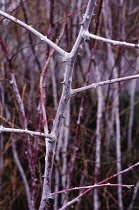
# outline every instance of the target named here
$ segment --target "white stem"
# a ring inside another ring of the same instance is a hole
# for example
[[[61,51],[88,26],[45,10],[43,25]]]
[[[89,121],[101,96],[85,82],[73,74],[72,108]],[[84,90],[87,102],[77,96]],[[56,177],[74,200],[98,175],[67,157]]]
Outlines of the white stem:
[[[54,60],[52,57],[50,63],[51,64],[51,68],[52,82],[52,88],[53,94],[54,106],[55,110],[57,110],[58,104],[58,95],[57,90],[56,77],[56,73],[55,69]]]
[[[99,182],[98,181],[98,177],[100,174],[100,168],[101,162],[100,164],[101,156],[101,147],[102,131],[102,120],[103,104],[103,94],[102,89],[100,86],[97,90],[98,99],[97,112],[97,120],[96,137],[96,144],[95,161],[95,183]],[[94,190],[94,210],[98,210],[99,208],[99,199],[98,190],[96,187]],[[100,73],[97,66],[96,67],[96,75],[98,80],[100,80]]]
[[[134,112],[134,100],[135,94],[136,84],[136,80],[132,80],[130,86],[130,111],[129,115],[128,130],[128,149],[131,149],[132,143],[132,132],[133,126]]]
[[[67,159],[67,155],[68,141],[69,135],[70,119],[70,99],[67,105],[67,107],[65,111],[66,118],[64,124],[63,140],[62,151],[62,161],[63,159],[62,166],[62,186],[64,190],[66,188],[67,178],[67,166],[68,168]],[[65,195],[64,194],[62,198],[63,204],[63,205],[67,203],[67,198],[66,194]]]

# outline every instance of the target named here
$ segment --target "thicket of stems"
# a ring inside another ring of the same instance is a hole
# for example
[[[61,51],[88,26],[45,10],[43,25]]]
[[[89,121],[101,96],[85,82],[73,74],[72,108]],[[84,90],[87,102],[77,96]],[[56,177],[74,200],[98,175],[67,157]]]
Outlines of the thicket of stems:
[[[0,53],[1,69],[0,77],[1,81],[0,86],[1,109],[0,120],[0,197],[3,209],[8,208],[2,204],[9,199],[10,208],[17,208],[19,196],[21,200],[22,190],[27,198],[23,208],[45,210],[52,206],[56,209],[65,209],[69,206],[74,205],[75,209],[81,209],[82,205],[86,209],[115,208],[123,210],[125,205],[128,210],[139,204],[136,200],[138,192],[138,177],[136,168],[139,164],[135,154],[139,153],[133,149],[133,143],[137,145],[138,126],[134,108],[137,103],[138,96],[137,91],[138,67],[139,63],[136,12],[133,8],[137,5],[129,0],[125,4],[123,0],[111,2],[102,0],[76,1],[67,2],[62,0],[58,2],[52,1],[31,2],[25,1],[16,4],[9,2],[8,10],[5,2],[0,3],[2,10],[0,10],[2,29],[2,34],[0,38],[1,49]],[[132,192],[132,197],[128,203],[125,202],[123,187],[131,188]],[[10,195],[4,199],[5,194],[9,186],[1,183],[11,181]],[[17,190],[19,173],[24,187]],[[133,184],[128,177],[122,178],[132,169]],[[15,160],[14,172],[10,177],[8,171]],[[108,186],[117,187],[113,195]],[[127,92],[128,99],[124,98]],[[106,183],[110,180],[115,183]],[[134,20],[134,25],[129,24]],[[116,9],[112,10],[114,4]],[[61,11],[65,12],[64,17]],[[133,185],[137,186],[132,190]],[[128,104],[124,105],[126,100]],[[12,162],[9,161],[12,156]]]

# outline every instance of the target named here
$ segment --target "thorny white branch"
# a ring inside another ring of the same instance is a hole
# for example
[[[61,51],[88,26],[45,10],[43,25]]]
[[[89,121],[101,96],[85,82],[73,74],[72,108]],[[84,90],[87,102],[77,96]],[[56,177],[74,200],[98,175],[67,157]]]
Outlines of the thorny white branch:
[[[128,42],[117,41],[105,38],[95,35],[92,34],[87,31],[85,31],[83,35],[85,37],[89,37],[97,40],[111,44],[115,46],[119,45],[120,46],[126,47],[135,48],[139,49],[139,44],[127,43]]]
[[[60,130],[60,127],[63,117],[64,112],[71,95],[71,88],[72,78],[75,60],[76,60],[80,47],[81,44],[83,43],[84,39],[82,35],[84,31],[84,30],[88,29],[94,7],[95,0],[89,0],[86,12],[85,13],[83,22],[81,26],[81,28],[75,43],[70,53],[69,54],[67,53],[65,57],[64,56],[66,64],[65,66],[65,70],[62,93],[59,104],[56,114],[52,129],[52,134],[53,132],[57,138]],[[46,209],[47,203],[49,198],[51,194],[51,185],[52,173],[52,169],[54,158],[54,153],[56,146],[55,142],[51,144],[47,144],[48,142],[46,144],[46,149],[47,151],[45,159],[45,170],[44,177],[43,190],[41,202],[39,210],[43,210]],[[88,17],[90,18],[85,18]]]

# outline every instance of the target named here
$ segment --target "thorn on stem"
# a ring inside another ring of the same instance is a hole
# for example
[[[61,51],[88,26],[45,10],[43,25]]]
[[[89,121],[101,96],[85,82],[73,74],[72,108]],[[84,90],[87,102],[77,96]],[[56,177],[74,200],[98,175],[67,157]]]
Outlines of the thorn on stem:
[[[52,121],[56,120],[53,118],[54,119],[49,119]]]
[[[80,24],[79,22],[79,25],[83,25],[83,20]]]
[[[61,84],[65,85],[65,81],[63,81],[59,83],[61,83]]]
[[[62,58],[62,62],[67,62],[67,58],[63,57]]]
[[[97,2],[95,2],[95,6],[98,6]]]
[[[79,47],[81,48],[79,49],[83,49],[83,45],[81,43]]]

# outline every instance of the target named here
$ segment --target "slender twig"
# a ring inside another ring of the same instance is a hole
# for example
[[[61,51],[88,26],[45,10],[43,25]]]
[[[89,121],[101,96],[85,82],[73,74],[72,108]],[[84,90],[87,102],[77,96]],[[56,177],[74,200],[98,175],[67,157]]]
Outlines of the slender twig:
[[[28,205],[28,209],[31,210],[32,210],[31,199],[30,191],[28,183],[27,178],[24,171],[19,159],[17,152],[15,143],[13,137],[11,139],[12,145],[12,149],[15,162],[22,178],[25,188],[26,194]]]
[[[44,101],[45,97],[44,82],[46,68],[47,68],[54,53],[54,49],[51,49],[50,53],[47,60],[44,65],[40,76],[40,100],[42,109],[43,121],[44,129],[45,133],[48,133],[47,116],[46,117],[45,103]],[[56,44],[58,44],[64,33],[65,25],[65,23],[63,26],[60,34],[56,41]]]

